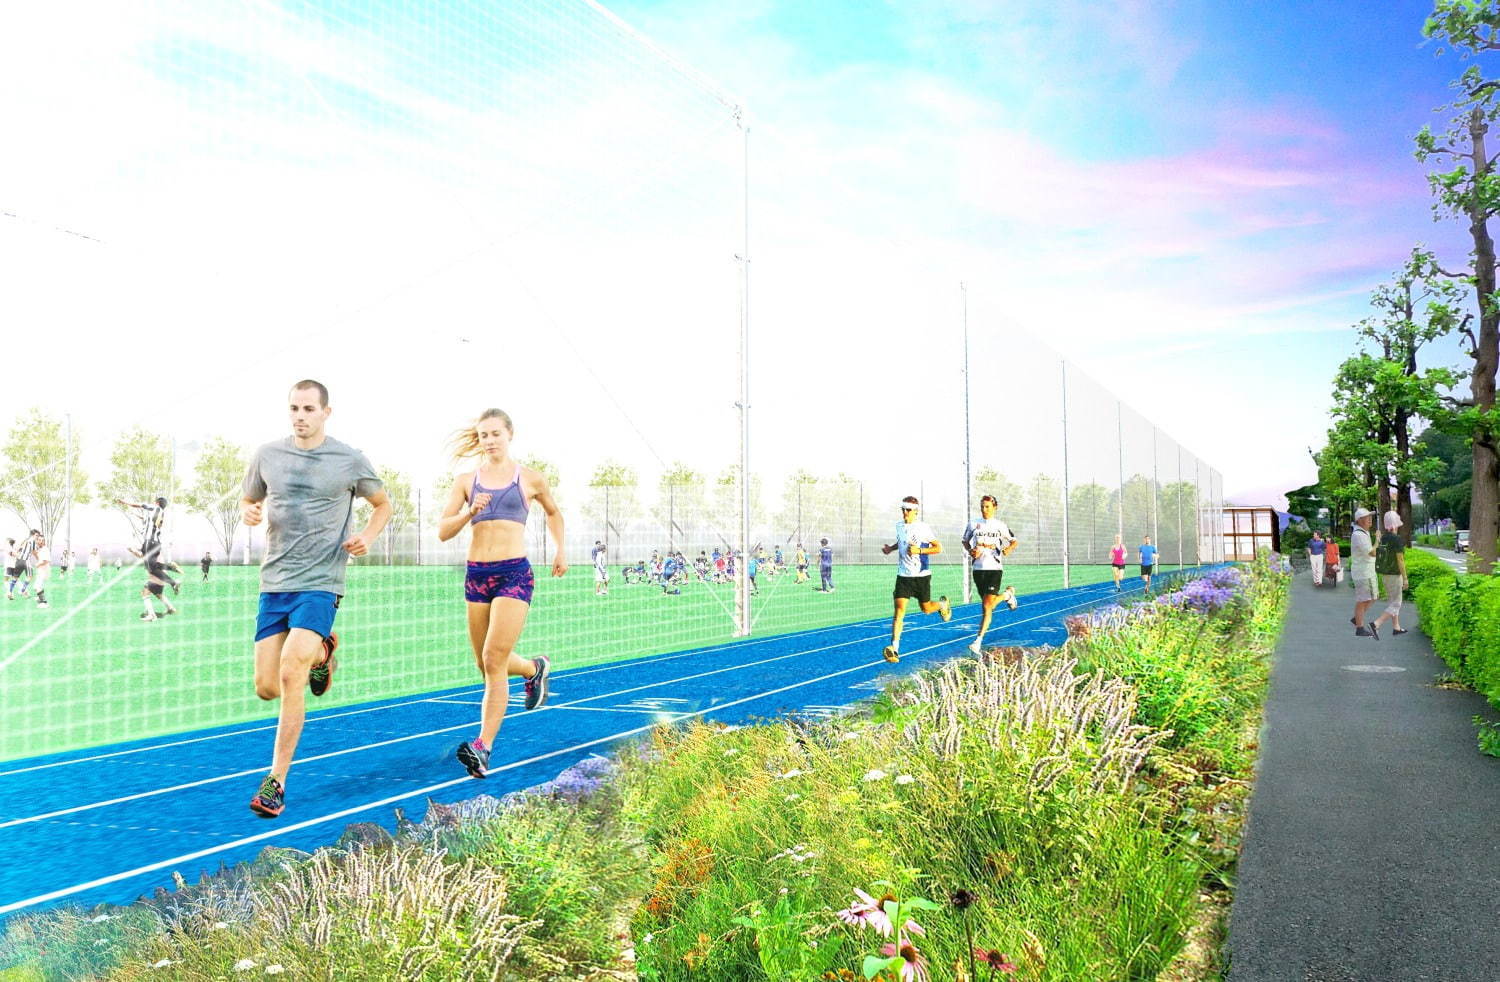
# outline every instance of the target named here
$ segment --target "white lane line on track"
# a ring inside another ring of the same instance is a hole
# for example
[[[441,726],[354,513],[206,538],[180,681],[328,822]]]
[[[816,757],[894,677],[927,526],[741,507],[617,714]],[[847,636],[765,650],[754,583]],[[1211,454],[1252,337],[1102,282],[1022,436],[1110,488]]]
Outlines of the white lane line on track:
[[[0,822],[0,830],[16,826],[43,821],[108,806],[126,803],[260,773],[264,770],[263,765],[226,774],[43,813]],[[740,670],[881,639],[882,634],[735,665],[700,673],[627,688],[545,707],[540,712],[574,707],[579,704]],[[471,720],[460,724],[293,760],[294,765],[302,765],[464,729],[473,725]],[[1090,599],[1058,610],[1045,611],[1028,618],[1006,622],[1005,630],[1096,602]],[[911,631],[933,630],[953,622],[942,622],[915,628]],[[959,638],[951,638],[917,651],[923,651],[957,642]],[[424,703],[433,703],[439,700],[418,700]]]
[[[169,786],[0,822],[0,829],[57,818],[99,808],[148,798],[260,773],[266,769],[262,764],[248,769]],[[855,644],[868,642],[871,638],[862,638],[837,644],[726,667],[696,674],[618,690],[576,700],[581,703],[628,694],[642,690],[760,666],[766,664]],[[473,719],[456,725],[338,750],[294,760],[293,767],[473,727]],[[569,707],[568,702],[543,707],[539,713]],[[423,700],[425,704],[437,700]]]
[[[465,776],[345,809],[322,816],[157,862],[0,906],[0,915],[123,880],[292,832],[462,784],[473,779]],[[884,660],[875,660],[812,679],[807,679],[703,710],[683,714],[684,718],[705,715],[865,669],[885,665]],[[648,731],[655,726],[655,722],[490,769],[486,774],[494,774]],[[913,654],[952,644],[946,641],[908,653]]]
[[[758,638],[727,642],[707,648],[696,648],[688,651],[621,660],[601,665],[560,672],[554,677],[560,680],[603,672],[620,670],[721,651],[795,638],[834,630],[855,628],[879,618]],[[0,772],[0,778],[24,773],[98,761],[197,743],[275,730],[276,723],[251,726],[203,736],[14,769]],[[309,715],[305,724],[400,708],[442,700],[425,696],[420,698],[382,705],[320,715]],[[1070,589],[1103,593],[1108,581]],[[469,688],[454,695],[473,694],[482,690]],[[912,631],[929,629],[919,627]]]

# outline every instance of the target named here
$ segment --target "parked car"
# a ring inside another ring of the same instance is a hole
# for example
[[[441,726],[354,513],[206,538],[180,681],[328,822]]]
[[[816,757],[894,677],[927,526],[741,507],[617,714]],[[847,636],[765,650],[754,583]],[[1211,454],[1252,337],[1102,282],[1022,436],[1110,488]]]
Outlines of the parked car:
[[[1456,537],[1454,549],[1455,553],[1469,551],[1469,542],[1470,534],[1468,530],[1461,530],[1456,533]]]

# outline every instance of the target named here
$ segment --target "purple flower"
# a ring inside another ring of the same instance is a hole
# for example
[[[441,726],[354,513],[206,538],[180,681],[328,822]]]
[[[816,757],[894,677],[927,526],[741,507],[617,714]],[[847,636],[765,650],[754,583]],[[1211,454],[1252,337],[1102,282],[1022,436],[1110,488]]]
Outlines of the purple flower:
[[[882,937],[889,937],[894,929],[889,917],[882,906],[886,899],[894,899],[887,896],[877,900],[862,890],[853,888],[859,901],[849,907],[837,912],[839,919],[850,926],[863,927],[873,927]]]

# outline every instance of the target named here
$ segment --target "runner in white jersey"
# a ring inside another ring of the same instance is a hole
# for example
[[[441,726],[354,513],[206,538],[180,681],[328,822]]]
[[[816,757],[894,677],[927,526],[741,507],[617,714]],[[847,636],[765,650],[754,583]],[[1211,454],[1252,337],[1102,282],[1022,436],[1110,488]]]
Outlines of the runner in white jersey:
[[[1002,599],[1014,610],[1018,606],[1013,585],[1002,589],[1003,572],[1003,558],[1015,549],[1018,541],[1006,523],[996,517],[999,501],[992,495],[986,494],[981,499],[981,518],[969,524],[964,533],[963,544],[972,560],[972,578],[982,603],[982,615],[977,637],[968,649],[979,656],[995,608]]]
[[[608,572],[606,565],[607,560],[606,547],[601,541],[596,540],[592,553],[593,557],[595,588],[596,595],[607,595]]]
[[[942,547],[930,526],[919,518],[919,503],[917,498],[909,496],[901,501],[902,521],[896,524],[896,543],[882,545],[883,554],[898,552],[898,573],[893,595],[894,607],[891,642],[881,653],[887,662],[899,662],[899,647],[907,601],[914,598],[923,613],[938,612],[945,623],[951,619],[951,608],[947,596],[931,601],[931,575],[926,557],[941,553]]]
[[[20,575],[16,543],[13,538],[7,538],[3,556],[4,566],[5,594],[8,600],[15,599],[12,592],[16,581]]]

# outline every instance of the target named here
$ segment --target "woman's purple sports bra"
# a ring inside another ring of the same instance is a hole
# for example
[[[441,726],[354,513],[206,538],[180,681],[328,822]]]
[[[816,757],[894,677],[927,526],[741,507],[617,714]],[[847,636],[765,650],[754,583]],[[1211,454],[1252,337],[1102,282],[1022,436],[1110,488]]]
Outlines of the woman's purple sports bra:
[[[486,506],[471,519],[471,525],[484,521],[507,520],[525,525],[529,511],[529,506],[521,485],[521,469],[518,465],[515,479],[503,489],[488,489],[479,484],[479,470],[476,470],[471,491],[470,502],[478,493],[488,493],[492,496]]]

